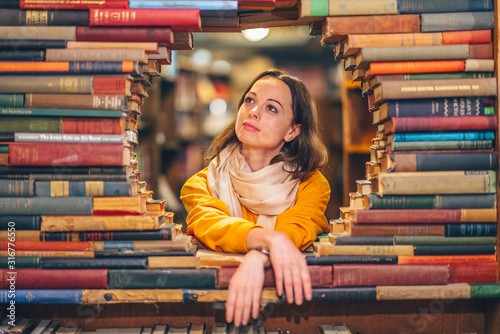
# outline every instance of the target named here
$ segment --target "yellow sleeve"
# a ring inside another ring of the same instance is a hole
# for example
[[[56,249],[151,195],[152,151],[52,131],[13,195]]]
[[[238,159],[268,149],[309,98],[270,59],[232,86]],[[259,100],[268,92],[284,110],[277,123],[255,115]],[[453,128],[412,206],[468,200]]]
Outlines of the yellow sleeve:
[[[324,214],[330,197],[330,187],[328,181],[319,171],[315,171],[309,179],[300,184],[297,195],[295,205],[278,216],[276,221],[275,230],[287,234],[297,247],[303,250],[313,243],[316,239],[318,234],[329,231],[329,224]]]
[[[181,199],[188,213],[186,221],[187,225],[187,232],[194,235],[208,247],[214,250],[235,253],[244,253],[248,251],[246,245],[246,236],[251,229],[257,227],[255,223],[238,217],[231,217],[228,208],[224,202],[212,196],[208,188],[207,179],[207,167],[187,180],[181,191]]]

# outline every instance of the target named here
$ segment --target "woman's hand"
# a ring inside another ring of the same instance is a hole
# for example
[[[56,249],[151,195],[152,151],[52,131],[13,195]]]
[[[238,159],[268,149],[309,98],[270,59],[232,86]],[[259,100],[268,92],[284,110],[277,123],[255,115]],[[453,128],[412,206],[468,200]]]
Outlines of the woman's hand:
[[[275,277],[277,294],[281,296],[284,289],[288,303],[302,304],[304,296],[306,300],[312,300],[312,291],[310,275],[305,258],[301,252],[285,234],[280,232],[272,231],[269,240],[270,257]]]
[[[247,325],[250,315],[256,320],[260,309],[260,303],[264,280],[264,270],[266,265],[269,261],[268,256],[258,251],[253,250],[248,252],[244,257],[242,262],[233,276],[230,281],[228,289],[228,295],[226,303],[226,321],[230,323],[234,321],[234,326]]]

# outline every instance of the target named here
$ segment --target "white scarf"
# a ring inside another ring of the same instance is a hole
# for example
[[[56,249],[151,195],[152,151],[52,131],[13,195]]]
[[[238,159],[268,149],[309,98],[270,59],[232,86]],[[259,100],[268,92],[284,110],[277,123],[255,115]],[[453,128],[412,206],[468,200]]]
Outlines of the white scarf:
[[[280,162],[265,167],[257,171],[252,172],[240,150],[240,145],[230,145],[220,152],[218,165],[215,157],[208,166],[207,182],[212,195],[225,203],[232,217],[243,217],[241,205],[245,206],[248,210],[258,215],[257,224],[267,229],[275,229],[276,216],[294,205],[299,185],[299,180],[292,180],[290,174],[283,169],[284,166],[290,167],[288,163]]]

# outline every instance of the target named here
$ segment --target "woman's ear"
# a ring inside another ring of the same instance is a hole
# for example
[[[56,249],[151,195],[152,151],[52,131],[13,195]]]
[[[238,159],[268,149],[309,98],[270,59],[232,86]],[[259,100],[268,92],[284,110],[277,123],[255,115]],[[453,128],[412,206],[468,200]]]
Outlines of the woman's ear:
[[[286,143],[287,142],[290,142],[296,138],[301,132],[301,125],[299,124],[294,124],[293,126],[292,124],[292,129],[287,134],[284,139]]]

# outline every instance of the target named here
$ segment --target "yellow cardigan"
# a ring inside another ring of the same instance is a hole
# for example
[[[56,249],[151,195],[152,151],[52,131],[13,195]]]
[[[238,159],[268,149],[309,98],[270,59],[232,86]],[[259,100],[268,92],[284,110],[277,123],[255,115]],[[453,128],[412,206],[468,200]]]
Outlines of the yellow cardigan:
[[[188,213],[187,220],[187,233],[193,234],[209,248],[214,250],[235,253],[247,253],[246,239],[247,233],[253,228],[263,228],[255,224],[258,216],[242,206],[243,218],[230,216],[229,210],[224,202],[212,196],[207,184],[207,167],[190,178],[184,185],[181,191],[181,198]],[[285,233],[297,247],[303,250],[313,243],[319,233],[329,231],[329,224],[324,214],[330,195],[330,187],[328,181],[319,171],[315,171],[310,178],[300,184],[297,194],[295,205],[277,216],[275,230]]]

